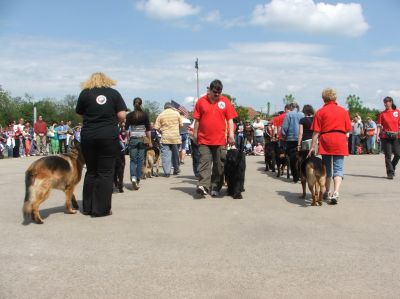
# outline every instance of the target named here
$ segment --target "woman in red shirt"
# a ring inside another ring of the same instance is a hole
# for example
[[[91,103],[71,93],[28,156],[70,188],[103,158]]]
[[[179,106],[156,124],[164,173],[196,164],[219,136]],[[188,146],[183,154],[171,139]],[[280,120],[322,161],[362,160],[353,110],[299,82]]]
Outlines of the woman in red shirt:
[[[344,174],[343,175],[344,156],[348,156],[347,133],[351,131],[351,121],[348,113],[344,108],[339,106],[336,102],[336,91],[332,89],[328,88],[322,91],[322,97],[325,103],[323,107],[316,112],[311,128],[313,132],[312,143],[308,156],[310,156],[313,152],[318,139],[319,139],[319,152],[326,167],[327,173],[326,190],[324,194],[324,199],[330,199],[330,204],[337,204],[339,197],[339,190]],[[331,178],[333,177],[334,186],[333,192],[330,192]]]
[[[382,141],[382,147],[385,157],[385,161],[387,176],[388,179],[393,179],[395,173],[395,169],[400,157],[399,133],[400,123],[399,111],[396,107],[391,97],[385,97],[383,100],[385,109],[378,117],[377,125],[378,129],[377,136],[377,142]],[[392,160],[392,152],[394,156]]]

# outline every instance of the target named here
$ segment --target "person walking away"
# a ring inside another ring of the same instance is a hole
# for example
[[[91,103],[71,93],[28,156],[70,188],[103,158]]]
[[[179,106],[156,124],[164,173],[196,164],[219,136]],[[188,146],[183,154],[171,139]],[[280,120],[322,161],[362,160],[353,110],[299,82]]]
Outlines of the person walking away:
[[[313,133],[311,129],[311,127],[314,117],[315,112],[314,111],[313,107],[310,105],[304,105],[302,112],[303,112],[305,116],[301,119],[300,118],[299,127],[299,133],[298,138],[297,151],[299,151],[302,158],[303,159],[307,156],[312,144],[312,137]],[[316,149],[315,153],[319,152]]]
[[[130,174],[133,190],[138,190],[140,181],[142,174],[142,169],[145,157],[146,144],[144,139],[147,135],[149,141],[148,145],[150,149],[152,147],[151,134],[151,129],[148,115],[143,111],[142,106],[142,98],[136,97],[133,101],[134,110],[127,115],[125,124],[125,128],[128,132],[129,140],[130,170]]]
[[[34,130],[36,137],[36,142],[37,150],[36,154],[39,155],[46,155],[47,153],[46,147],[47,147],[46,141],[47,135],[47,125],[45,121],[43,121],[43,116],[39,115],[38,119],[34,125]]]
[[[189,136],[188,129],[191,124],[191,121],[187,118],[185,116],[183,112],[180,112],[180,113],[182,120],[182,125],[180,128],[181,144],[179,148],[179,152],[180,164],[184,164],[185,156],[186,158],[186,153],[189,149]]]
[[[170,102],[166,102],[164,106],[164,111],[159,114],[156,120],[154,127],[161,135],[161,151],[162,165],[165,177],[170,177],[171,167],[175,168],[174,169],[173,174],[176,175],[180,173],[180,167],[178,146],[181,142],[181,138],[179,133],[179,129],[182,125],[182,120],[180,114],[175,110]]]
[[[81,147],[83,155],[85,159],[87,169],[83,186],[83,213],[95,217],[111,215],[111,211],[113,184],[116,155],[119,149],[118,136],[118,123],[125,121],[127,107],[122,97],[118,91],[111,87],[117,83],[103,73],[99,72],[91,75],[87,81],[81,84],[82,91],[79,95],[75,111],[83,117],[83,124],[81,132]]]
[[[388,179],[394,179],[396,167],[400,158],[399,132],[400,128],[400,122],[399,111],[394,103],[393,98],[389,97],[385,97],[383,100],[385,108],[385,110],[379,114],[377,122],[378,130],[377,141],[382,141],[382,147],[385,159],[386,173]]]
[[[300,179],[298,171],[297,162],[297,149],[300,119],[304,118],[304,113],[299,111],[299,106],[296,102],[292,102],[289,106],[289,112],[286,113],[282,126],[282,136],[284,137],[286,144],[286,150],[289,160],[290,168],[294,183],[297,183]]]
[[[366,128],[367,144],[367,153],[372,155],[375,149],[376,138],[377,130],[377,126],[375,122],[370,118],[372,117],[368,117],[367,120]]]
[[[213,80],[210,85],[209,93],[199,99],[196,104],[194,109],[193,118],[196,120],[194,128],[194,142],[199,145],[200,158],[199,171],[199,180],[196,192],[205,197],[211,190],[211,196],[218,196],[223,183],[223,166],[221,160],[221,154],[222,148],[226,146],[227,142],[227,134],[228,136],[228,144],[235,144],[234,133],[234,128],[233,119],[237,117],[237,113],[229,99],[222,95],[223,86],[221,80]]]
[[[336,100],[337,98],[336,91],[331,88],[323,89],[322,98],[325,105],[316,112],[311,128],[313,133],[311,149],[309,150],[308,157],[312,155],[319,138],[319,152],[322,156],[322,159],[326,168],[327,175],[326,182],[326,189],[324,193],[324,199],[329,199],[331,204],[338,204],[340,188],[344,175],[344,157],[349,155],[347,143],[347,133],[352,130],[351,121],[348,112],[342,107],[337,104]],[[330,191],[332,177],[334,182],[333,192]]]

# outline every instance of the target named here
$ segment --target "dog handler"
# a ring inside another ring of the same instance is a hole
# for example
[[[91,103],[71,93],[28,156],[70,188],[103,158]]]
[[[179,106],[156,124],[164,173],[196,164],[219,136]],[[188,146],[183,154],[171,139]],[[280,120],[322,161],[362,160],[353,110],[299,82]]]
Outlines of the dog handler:
[[[132,185],[134,190],[139,190],[139,184],[142,174],[142,168],[145,156],[146,145],[144,141],[145,136],[147,136],[149,141],[148,145],[150,149],[152,146],[151,135],[151,131],[149,119],[147,113],[142,110],[142,99],[138,97],[133,100],[134,111],[130,112],[126,117],[125,127],[129,134],[129,143],[130,165],[130,173]]]
[[[85,159],[87,170],[84,181],[83,190],[83,213],[96,217],[111,215],[111,204],[113,185],[113,178],[116,156],[119,149],[118,134],[119,134],[118,123],[125,121],[127,107],[122,97],[118,91],[112,88],[117,83],[102,73],[93,73],[87,81],[81,84],[82,91],[79,96],[75,112],[83,116],[83,126],[81,132],[81,147]]]
[[[381,112],[378,118],[377,124],[378,124],[377,142],[382,141],[382,147],[385,157],[385,161],[387,176],[388,179],[393,179],[395,172],[396,165],[397,165],[400,158],[400,149],[399,138],[400,122],[399,111],[396,107],[391,97],[385,97],[383,101],[385,107],[385,111]],[[391,161],[392,153],[395,155]]]
[[[194,109],[193,118],[196,120],[194,128],[194,142],[199,145],[200,158],[199,167],[199,180],[196,192],[204,197],[210,190],[212,196],[218,196],[220,191],[223,174],[223,166],[221,160],[221,152],[223,147],[226,146],[226,133],[228,130],[228,144],[235,144],[233,119],[237,117],[237,113],[228,98],[221,95],[223,87],[221,80],[214,80],[210,85],[209,92],[198,100]]]
[[[337,204],[339,197],[340,186],[344,175],[343,171],[344,161],[344,157],[349,155],[347,143],[347,133],[351,131],[351,121],[348,112],[342,107],[337,104],[336,99],[337,98],[336,91],[330,88],[328,88],[322,91],[322,98],[325,103],[323,107],[316,112],[311,128],[313,132],[311,149],[309,150],[308,157],[311,156],[319,138],[319,152],[326,167],[327,175],[326,186],[326,190],[324,195],[324,199],[330,199],[330,204]],[[333,177],[334,186],[333,192],[330,192],[331,178]]]

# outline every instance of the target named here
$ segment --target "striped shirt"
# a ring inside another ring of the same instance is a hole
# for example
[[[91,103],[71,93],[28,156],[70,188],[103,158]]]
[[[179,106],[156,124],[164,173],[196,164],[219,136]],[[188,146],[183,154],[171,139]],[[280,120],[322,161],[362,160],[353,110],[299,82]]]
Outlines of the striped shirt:
[[[161,131],[161,143],[166,144],[181,144],[181,139],[179,131],[180,126],[182,126],[182,122],[180,114],[176,111],[170,108],[168,108],[158,115],[155,123],[154,128]]]

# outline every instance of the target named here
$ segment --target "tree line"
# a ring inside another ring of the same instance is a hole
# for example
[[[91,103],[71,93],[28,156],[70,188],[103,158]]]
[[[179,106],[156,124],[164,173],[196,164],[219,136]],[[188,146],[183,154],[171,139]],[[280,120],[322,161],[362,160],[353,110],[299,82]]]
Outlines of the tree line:
[[[41,100],[36,100],[28,94],[25,94],[24,97],[12,97],[11,94],[0,86],[0,123],[1,127],[5,127],[12,121],[21,118],[27,121],[33,122],[34,114],[34,107],[36,107],[37,115],[42,115],[44,120],[48,123],[71,120],[75,124],[82,121],[80,116],[75,113],[75,109],[78,96],[69,94],[60,100],[52,98],[44,98]],[[351,118],[358,112],[364,121],[368,116],[375,120],[380,112],[379,110],[365,107],[359,96],[355,95],[350,95],[346,98],[346,102]],[[154,122],[156,118],[161,111],[160,104],[156,101],[145,101],[143,103],[143,110],[149,114],[150,121]],[[237,99],[228,94],[224,94],[231,101],[238,113],[238,118],[245,121],[249,116],[247,107],[237,105]],[[284,104],[295,101],[295,97],[291,94],[285,96],[283,99]],[[268,112],[262,117],[271,117]],[[270,107],[269,101],[267,106]]]

